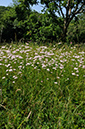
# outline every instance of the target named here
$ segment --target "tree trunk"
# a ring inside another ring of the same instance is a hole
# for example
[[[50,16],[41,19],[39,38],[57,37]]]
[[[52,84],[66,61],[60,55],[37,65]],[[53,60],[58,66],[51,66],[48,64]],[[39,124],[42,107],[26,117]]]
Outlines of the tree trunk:
[[[0,31],[0,44],[1,42],[2,38],[3,26]]]
[[[68,16],[65,20],[64,18],[64,22],[63,33],[62,39],[65,43],[66,41],[66,39],[68,27],[71,20],[70,18],[69,20]]]
[[[65,33],[67,33],[67,29],[68,27],[66,23],[66,20],[64,20],[64,25],[63,30],[62,39],[65,43],[67,34]]]

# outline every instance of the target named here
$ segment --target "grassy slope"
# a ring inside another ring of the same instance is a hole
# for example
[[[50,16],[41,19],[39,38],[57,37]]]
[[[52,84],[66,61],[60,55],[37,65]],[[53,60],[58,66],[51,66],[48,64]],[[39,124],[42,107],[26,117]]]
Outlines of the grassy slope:
[[[85,81],[85,48],[76,46],[73,47],[65,45],[61,47],[60,48],[61,44],[57,44],[53,46],[47,46],[49,47],[44,46],[32,45],[27,44],[23,45],[19,45],[11,44],[10,46],[6,45],[1,47],[0,50],[0,84],[2,87],[2,102],[0,105],[1,110],[0,113],[0,128],[13,129],[13,128],[22,129],[64,129],[62,128],[69,129],[83,129],[85,128],[84,124],[85,122],[84,117],[85,111],[84,107],[85,101],[84,95]]]

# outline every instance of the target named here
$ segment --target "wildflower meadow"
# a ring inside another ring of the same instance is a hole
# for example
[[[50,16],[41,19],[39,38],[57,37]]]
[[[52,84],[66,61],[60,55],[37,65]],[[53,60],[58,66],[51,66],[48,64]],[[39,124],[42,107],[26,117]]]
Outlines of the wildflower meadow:
[[[24,43],[26,44],[12,44],[8,45],[8,44],[0,46],[0,129],[56,129],[84,129],[85,127],[85,44],[81,45],[74,45],[73,47],[72,42],[69,46],[65,44],[59,43],[52,45],[53,44],[45,45],[41,45],[29,43]]]

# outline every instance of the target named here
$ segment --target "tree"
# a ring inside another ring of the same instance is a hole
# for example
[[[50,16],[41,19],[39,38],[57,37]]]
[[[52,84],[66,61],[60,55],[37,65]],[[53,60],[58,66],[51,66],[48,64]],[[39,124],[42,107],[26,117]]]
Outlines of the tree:
[[[3,15],[6,14],[4,13],[12,8],[8,6],[9,7],[1,6],[0,7],[0,44],[2,40],[2,36],[4,27],[2,20],[3,22],[2,18],[3,20]]]
[[[75,43],[85,43],[85,14],[80,15],[78,17],[78,21],[74,21],[76,20],[74,18],[69,25],[67,35],[67,40],[68,42],[71,41]]]
[[[16,13],[16,15],[18,22],[17,26],[19,27],[23,36],[24,40],[26,40],[25,37],[26,39],[26,34],[28,26],[28,24],[29,16],[30,16],[32,12],[30,6],[30,5],[33,6],[31,5],[37,4],[37,0],[13,0]]]
[[[69,25],[73,18],[76,18],[77,20],[77,15],[81,13],[85,12],[85,0],[41,0],[41,1],[40,3],[45,5],[44,9],[46,9],[46,11],[50,13],[57,23],[62,30],[62,39],[65,41],[67,33],[67,30]],[[63,24],[60,23],[62,22]]]
[[[10,9],[5,11],[5,14],[4,12],[1,20],[1,25],[2,23],[3,27],[2,40],[7,40],[5,41],[9,42],[11,41],[12,40],[10,39],[15,40],[15,33],[19,32],[18,31],[18,26],[17,28],[18,21],[16,15],[15,8],[14,7],[10,7]]]
[[[28,15],[29,16],[31,12],[30,4],[32,7],[33,5],[38,3],[37,0],[11,0],[13,1],[13,5],[14,5],[17,16],[19,21],[21,20],[25,21],[23,20],[27,19]]]
[[[2,17],[4,12],[10,9],[12,7],[7,6],[9,7],[1,6],[0,7],[0,19]]]

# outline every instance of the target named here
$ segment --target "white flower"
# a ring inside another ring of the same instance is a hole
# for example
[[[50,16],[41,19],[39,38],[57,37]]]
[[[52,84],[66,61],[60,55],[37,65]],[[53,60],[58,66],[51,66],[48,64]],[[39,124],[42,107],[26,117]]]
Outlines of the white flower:
[[[31,64],[29,63],[27,63],[26,66]]]
[[[74,70],[78,70],[79,69],[75,67]]]
[[[69,78],[66,79],[69,80]]]
[[[72,73],[72,75],[75,75],[75,73]]]
[[[79,58],[81,56],[74,56],[75,58]]]
[[[60,69],[63,69],[65,67],[61,66],[60,65]]]
[[[48,71],[50,71],[49,67],[47,70]]]
[[[58,44],[62,44],[60,41]]]
[[[82,68],[85,68],[85,65],[83,65]]]
[[[14,71],[11,69],[9,69],[9,72]]]
[[[54,67],[52,68],[56,70],[56,67]]]
[[[19,49],[16,49],[16,51],[19,51]]]
[[[36,66],[33,68],[36,69],[38,67]]]
[[[21,69],[23,67],[21,65],[17,67]]]
[[[7,68],[6,72],[10,71],[8,70]]]
[[[19,78],[17,76],[13,76],[14,80],[15,79]]]
[[[23,57],[19,56],[19,59],[23,59]]]
[[[2,46],[3,50],[5,47],[6,46]]]
[[[15,59],[16,58],[14,54],[13,56],[12,54],[11,59]]]
[[[49,80],[49,78],[46,79]]]
[[[21,71],[17,73],[19,74],[23,73],[21,72]]]
[[[57,77],[58,80],[60,77]]]
[[[15,71],[16,71],[16,69],[12,69]]]
[[[54,82],[54,84],[57,84],[57,82]]]
[[[63,60],[60,60],[60,62],[63,62]]]
[[[1,62],[0,65],[3,65]]]
[[[38,53],[35,53],[35,55],[38,55]]]
[[[73,61],[75,61],[75,59],[70,59]]]
[[[39,62],[36,63],[39,64]]]
[[[1,78],[4,79],[5,79],[5,75],[4,77]]]
[[[77,69],[76,73],[80,72],[78,71]]]
[[[16,51],[11,52],[14,53],[16,53]]]

